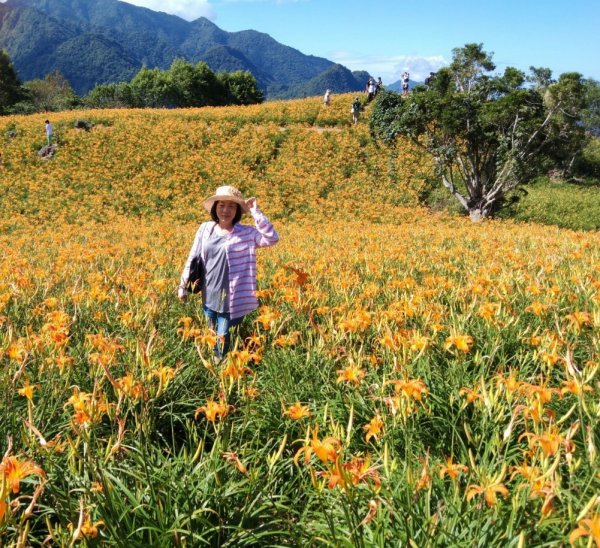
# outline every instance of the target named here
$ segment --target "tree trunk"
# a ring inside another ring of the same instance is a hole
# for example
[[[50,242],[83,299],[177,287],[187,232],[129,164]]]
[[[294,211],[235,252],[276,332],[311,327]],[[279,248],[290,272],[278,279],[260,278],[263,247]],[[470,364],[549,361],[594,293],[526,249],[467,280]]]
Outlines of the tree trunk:
[[[478,223],[484,220],[486,216],[482,210],[483,209],[477,208],[471,208],[469,211],[469,216],[472,222],[474,223]]]
[[[470,203],[468,209],[469,216],[472,222],[480,222],[489,217],[492,211],[492,206],[489,202],[484,199],[480,199],[475,203]]]

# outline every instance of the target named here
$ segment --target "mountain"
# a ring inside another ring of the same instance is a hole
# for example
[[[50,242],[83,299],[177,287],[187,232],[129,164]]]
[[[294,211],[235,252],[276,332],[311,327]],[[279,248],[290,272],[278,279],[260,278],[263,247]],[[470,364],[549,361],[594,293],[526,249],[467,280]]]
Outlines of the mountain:
[[[97,84],[130,80],[142,67],[167,69],[176,58],[183,58],[193,63],[204,61],[216,72],[228,72],[249,69],[268,98],[287,98],[321,94],[328,87],[339,93],[364,89],[364,73],[355,74],[327,59],[305,54],[291,47],[281,44],[267,34],[252,30],[226,32],[204,17],[190,22],[176,16],[139,7],[116,0],[8,0],[0,5],[0,48],[6,49],[22,81],[42,77],[55,70],[60,70],[78,94],[83,95]]]
[[[334,93],[355,92],[364,91],[365,85],[361,76],[367,74],[365,82],[369,79],[368,73],[358,73],[358,76],[345,67],[339,64],[335,64],[320,74],[295,89],[294,91],[299,90],[305,97],[323,94],[325,89],[329,89]]]

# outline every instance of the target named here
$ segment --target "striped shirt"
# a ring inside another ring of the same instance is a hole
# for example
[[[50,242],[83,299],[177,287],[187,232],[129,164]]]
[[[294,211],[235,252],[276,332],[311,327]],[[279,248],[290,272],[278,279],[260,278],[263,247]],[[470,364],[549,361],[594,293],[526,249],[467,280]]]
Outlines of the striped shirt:
[[[274,245],[280,239],[273,226],[259,209],[255,208],[250,210],[255,223],[254,227],[237,223],[226,239],[226,254],[229,271],[229,307],[230,319],[240,318],[259,307],[256,295],[256,248]],[[203,252],[206,239],[215,223],[211,221],[202,224],[197,232],[180,280],[180,294],[185,291],[189,274],[190,265],[193,258],[199,255],[205,260]]]

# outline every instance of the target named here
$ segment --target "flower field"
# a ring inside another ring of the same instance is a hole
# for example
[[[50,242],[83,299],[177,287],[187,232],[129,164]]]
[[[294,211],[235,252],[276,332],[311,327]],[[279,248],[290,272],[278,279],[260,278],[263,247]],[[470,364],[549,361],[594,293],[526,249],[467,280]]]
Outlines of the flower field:
[[[70,112],[52,115],[60,141],[55,157],[42,161],[36,152],[44,143],[43,116],[0,118],[0,544],[8,546],[72,545],[169,546],[546,546],[566,544],[600,546],[600,235],[505,221],[472,225],[469,220],[427,212],[417,204],[433,173],[427,159],[405,144],[395,156],[372,140],[364,121],[352,128],[349,96],[333,96],[331,108],[323,109],[320,98],[216,109]],[[207,218],[200,201],[220,184],[233,184],[257,200],[282,237],[277,246],[259,251],[260,310],[244,319],[234,349],[219,366],[210,359],[215,335],[207,330],[197,298],[181,304],[174,296],[178,278],[198,224]],[[96,124],[90,132],[73,129],[77,115]]]

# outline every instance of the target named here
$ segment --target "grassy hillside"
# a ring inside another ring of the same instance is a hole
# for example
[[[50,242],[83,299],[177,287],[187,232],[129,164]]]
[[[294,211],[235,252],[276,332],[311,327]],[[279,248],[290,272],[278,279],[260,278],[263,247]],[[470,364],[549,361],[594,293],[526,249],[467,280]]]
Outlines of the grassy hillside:
[[[52,120],[60,140],[59,152],[48,162],[40,161],[35,152],[44,144],[44,116],[3,118],[0,135],[11,129],[17,132],[17,138],[4,138],[4,165],[0,173],[0,185],[3,195],[0,206],[3,222],[9,225],[62,220],[79,223],[88,219],[104,222],[118,216],[169,214],[178,219],[197,219],[199,212],[199,199],[221,184],[235,184],[246,193],[259,195],[276,218],[297,218],[307,215],[319,216],[324,204],[334,202],[336,206],[353,216],[382,203],[414,205],[429,169],[429,163],[408,147],[394,162],[390,162],[388,151],[372,142],[365,125],[350,128],[350,95],[336,97],[331,107],[324,109],[318,98],[237,108],[175,111],[105,111],[69,112],[53,115]],[[96,125],[90,132],[74,129],[74,121],[83,117]]]
[[[579,230],[600,230],[600,184],[595,183],[578,185],[559,181],[553,181],[547,178],[540,178],[532,184],[528,185],[518,193],[520,198],[518,202],[500,213],[501,218],[511,218],[519,221],[534,222]]]
[[[324,110],[319,98],[249,107],[176,111],[94,111],[77,113],[97,125],[89,132],[73,130],[74,112],[52,117],[61,140],[56,156],[46,162],[35,155],[44,140],[43,116],[2,119],[1,135],[11,128],[17,137],[4,139],[0,183],[0,545],[203,546],[499,546],[584,545],[600,519],[599,493],[600,234],[494,220],[476,225],[461,217],[433,213],[416,206],[431,166],[406,146],[394,161],[371,141],[364,126],[349,127],[351,97],[334,96],[333,105]],[[258,252],[260,310],[245,318],[229,358],[216,366],[211,359],[214,336],[203,319],[197,298],[183,304],[174,297],[180,271],[199,223],[208,217],[199,204],[218,184],[234,183],[256,197],[282,237],[278,245]]]

